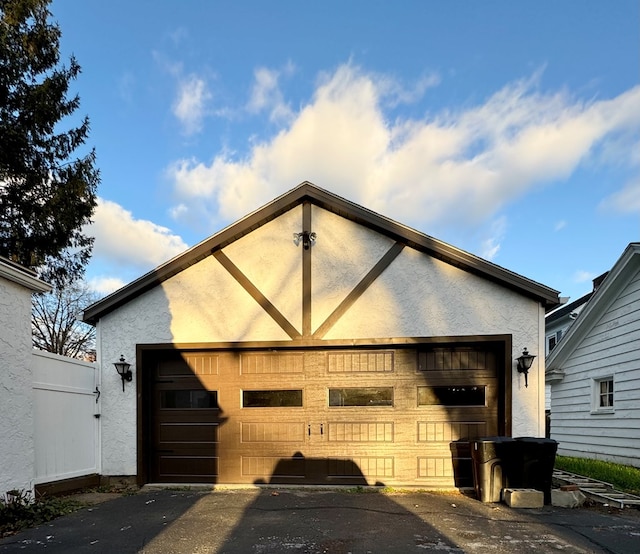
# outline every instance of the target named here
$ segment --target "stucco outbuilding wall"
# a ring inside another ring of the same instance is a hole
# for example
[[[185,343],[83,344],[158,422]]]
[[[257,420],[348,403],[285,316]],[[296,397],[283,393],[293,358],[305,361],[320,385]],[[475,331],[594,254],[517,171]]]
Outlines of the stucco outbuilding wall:
[[[0,494],[15,489],[31,491],[33,487],[34,471],[34,438],[33,415],[32,373],[31,298],[32,292],[49,290],[48,285],[38,280],[28,272],[7,261],[0,260]]]
[[[529,387],[525,388],[523,379],[513,368],[512,397],[512,431],[514,436],[544,436],[544,310],[539,302],[406,246],[403,251],[328,332],[324,339],[361,339],[512,334],[512,359],[518,357],[524,347],[537,356],[529,376]],[[206,343],[248,341],[290,341],[289,337],[213,256],[209,256],[101,318],[98,325],[98,354],[102,372],[102,472],[106,475],[136,475],[136,379],[122,392],[120,379],[112,365],[121,355],[134,363],[137,343]],[[313,205],[313,229],[318,236],[312,251],[312,327],[317,329],[394,242],[387,237]],[[300,329],[302,317],[301,246],[296,247],[290,237],[301,228],[302,207],[298,206],[225,247],[223,252],[294,326]]]

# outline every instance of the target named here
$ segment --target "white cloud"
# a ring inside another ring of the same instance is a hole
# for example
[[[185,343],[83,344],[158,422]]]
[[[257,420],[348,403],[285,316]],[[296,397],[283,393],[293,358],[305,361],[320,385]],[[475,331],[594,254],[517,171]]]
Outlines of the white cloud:
[[[567,222],[565,220],[561,220],[557,222],[554,227],[554,231],[559,231],[563,229],[567,226]]]
[[[591,281],[596,277],[596,274],[583,270],[579,270],[574,273],[573,281],[576,283],[582,283],[586,282]]]
[[[482,257],[488,260],[493,260],[497,255],[501,247],[501,243],[504,238],[507,226],[507,220],[504,215],[493,221],[490,227],[490,234],[491,236],[484,240],[481,245],[481,257]]]
[[[289,122],[294,115],[289,105],[285,102],[283,94],[279,86],[279,78],[283,72],[279,71],[271,70],[267,68],[259,68],[254,73],[255,80],[249,101],[247,105],[247,110],[252,113],[258,113],[265,110],[269,112],[269,119],[273,122]],[[293,64],[288,64],[284,70],[284,75],[289,75],[293,73],[294,69]]]
[[[629,134],[640,124],[640,85],[614,98],[587,102],[574,99],[565,92],[546,94],[536,90],[539,75],[507,85],[481,104],[416,119],[389,119],[384,108],[401,98],[414,101],[417,94],[438,81],[434,78],[425,82],[415,95],[402,96],[392,79],[366,73],[349,64],[321,77],[313,98],[270,138],[252,144],[250,152],[241,156],[229,151],[217,152],[210,161],[183,158],[167,169],[181,204],[206,216],[214,228],[224,221],[236,219],[306,179],[391,217],[421,228],[455,218],[463,224],[472,225],[484,221],[531,188],[568,177],[601,144]],[[283,104],[274,74],[265,69],[259,78],[250,103],[256,110]],[[629,149],[616,148],[617,154],[626,158],[617,163],[630,164]]]
[[[105,296],[121,288],[126,284],[123,280],[113,277],[101,276],[89,279],[88,284],[89,288],[101,296]]]
[[[192,74],[180,80],[178,84],[178,95],[173,107],[173,112],[183,127],[183,132],[188,135],[194,134],[200,131],[202,127],[203,120],[206,114],[207,103],[211,100],[212,96],[208,88],[206,83],[202,78]]]
[[[640,214],[640,178],[637,178],[629,182],[620,190],[607,198],[601,203],[601,208],[614,211],[623,214],[629,214],[633,213]]]
[[[130,266],[146,271],[165,262],[186,250],[188,246],[179,236],[172,234],[170,230],[146,220],[134,218],[131,212],[113,202],[99,198],[93,218],[93,223],[85,229],[86,234],[95,237],[93,255],[96,259],[120,266]]]
[[[389,78],[382,75],[374,77],[382,93],[386,98],[385,104],[393,107],[402,104],[411,104],[420,100],[428,89],[440,85],[441,79],[439,75],[433,73],[424,76],[411,86],[407,87],[395,79]]]
[[[169,214],[172,219],[178,220],[187,215],[188,209],[186,205],[182,204],[178,204],[178,205],[171,207],[169,211]]]

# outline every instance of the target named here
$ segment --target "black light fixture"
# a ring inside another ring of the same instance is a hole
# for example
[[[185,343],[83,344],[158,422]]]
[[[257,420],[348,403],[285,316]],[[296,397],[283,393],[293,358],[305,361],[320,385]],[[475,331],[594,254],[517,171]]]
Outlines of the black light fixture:
[[[115,367],[122,380],[123,393],[125,389],[125,381],[132,381],[132,372],[130,368],[131,364],[127,363],[123,355],[122,354],[118,362],[114,362]]]
[[[302,240],[303,248],[308,251],[309,247],[314,244],[316,239],[316,233],[314,232],[305,231],[298,233],[293,233],[293,241],[296,246],[298,246]]]
[[[533,361],[536,356],[529,353],[526,348],[524,348],[521,356],[517,358],[517,369],[519,373],[523,373],[525,377],[525,387],[528,387],[528,372],[532,365]]]

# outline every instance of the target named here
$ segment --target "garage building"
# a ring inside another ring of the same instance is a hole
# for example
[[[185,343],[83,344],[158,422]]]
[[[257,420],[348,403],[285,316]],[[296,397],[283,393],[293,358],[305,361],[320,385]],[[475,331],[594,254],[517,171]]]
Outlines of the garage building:
[[[296,484],[369,485],[434,487],[471,486],[470,439],[493,435],[544,436],[544,311],[558,304],[558,292],[373,212],[308,183],[304,183],[85,310],[84,318],[98,329],[97,357],[100,365],[101,471],[104,476],[136,476],[138,483]],[[515,367],[524,347],[536,357],[526,379]],[[133,382],[122,381],[112,365],[122,356],[131,364]]]

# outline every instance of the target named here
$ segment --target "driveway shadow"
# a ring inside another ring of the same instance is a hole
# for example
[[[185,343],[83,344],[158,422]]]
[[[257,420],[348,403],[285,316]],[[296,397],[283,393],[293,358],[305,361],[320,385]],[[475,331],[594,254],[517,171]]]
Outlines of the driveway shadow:
[[[121,498],[61,518],[49,524],[0,541],[0,553],[18,552],[118,554],[289,554],[403,554],[430,551],[457,553],[484,552],[548,554],[560,551],[571,554],[600,553],[637,554],[640,534],[640,512],[611,513],[589,509],[564,510],[551,507],[529,510],[515,510],[500,504],[486,504],[461,494],[368,492],[362,488],[335,490],[328,489],[292,488],[265,485],[261,488],[207,491],[175,490],[144,491],[134,496]]]
[[[201,492],[160,490],[140,493],[121,497],[88,507],[12,536],[0,540],[0,553],[19,552],[23,553],[42,552],[49,554],[81,554],[85,553],[98,554],[135,553],[142,551],[147,543],[160,534],[172,523],[181,519],[203,497]]]

